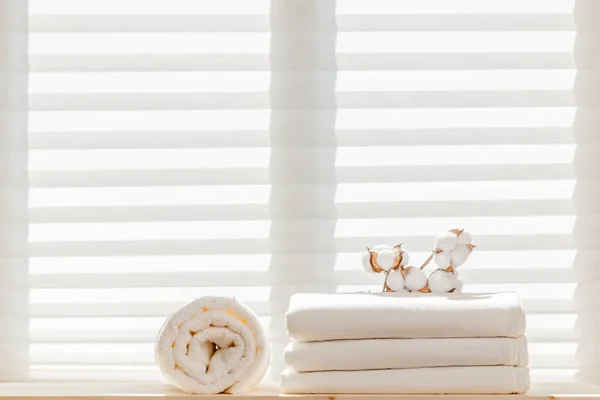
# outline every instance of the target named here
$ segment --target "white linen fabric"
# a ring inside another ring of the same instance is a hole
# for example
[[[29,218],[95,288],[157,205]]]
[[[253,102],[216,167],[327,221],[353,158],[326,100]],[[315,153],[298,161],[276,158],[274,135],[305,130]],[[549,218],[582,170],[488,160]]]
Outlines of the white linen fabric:
[[[525,393],[529,387],[529,370],[525,367],[489,366],[479,367],[450,367],[380,370],[356,371],[334,371],[301,373],[290,370],[283,371],[280,389],[286,393],[327,393],[370,394],[436,394],[440,393],[457,394],[502,394]]]
[[[285,365],[298,372],[312,371],[394,369],[451,366],[492,366],[496,365],[513,366],[528,366],[527,340],[524,336],[518,338],[451,338],[429,339],[374,339],[352,340],[336,340],[317,342],[293,342],[288,345],[284,353]]]
[[[474,294],[454,293],[448,294],[384,293],[313,294],[295,294],[291,299],[289,309],[286,315],[286,325],[290,339],[297,341],[314,341],[350,339],[397,338],[444,338],[467,337],[519,337],[525,332],[525,313],[517,296],[513,293],[488,293]]]
[[[156,341],[156,356],[157,362],[164,376],[176,386],[186,392],[200,394],[233,393],[241,393],[251,390],[263,377],[267,369],[269,360],[269,343],[256,315],[248,308],[233,298],[215,297],[206,297],[195,300],[183,307],[168,318]]]

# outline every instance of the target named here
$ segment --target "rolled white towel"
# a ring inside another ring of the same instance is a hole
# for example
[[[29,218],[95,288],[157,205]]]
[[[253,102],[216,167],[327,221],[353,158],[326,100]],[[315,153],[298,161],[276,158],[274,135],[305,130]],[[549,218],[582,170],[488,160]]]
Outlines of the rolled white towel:
[[[248,308],[233,298],[219,297],[203,297],[184,306],[169,317],[159,333],[155,347],[156,360],[162,373],[170,382],[183,391],[199,394],[240,393],[250,390],[260,381],[266,372],[269,361],[269,348],[266,336],[255,314]]]

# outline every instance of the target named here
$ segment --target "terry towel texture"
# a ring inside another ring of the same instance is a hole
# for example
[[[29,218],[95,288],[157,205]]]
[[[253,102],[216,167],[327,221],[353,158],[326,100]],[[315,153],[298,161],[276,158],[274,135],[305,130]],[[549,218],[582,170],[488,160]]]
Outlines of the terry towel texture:
[[[248,308],[232,298],[218,297],[204,297],[191,302],[169,317],[160,332],[156,342],[156,360],[163,375],[177,387],[187,392],[200,394],[233,393],[241,393],[252,389],[262,378],[267,370],[269,359],[269,348],[266,336],[255,314]]]
[[[297,372],[313,371],[336,371],[413,368],[447,366],[492,366],[496,365],[515,366],[527,366],[528,361],[527,344],[525,337],[518,338],[471,338],[411,339],[384,339],[338,340],[319,342],[291,342],[284,351],[285,364]]]
[[[286,318],[289,338],[295,341],[315,341],[349,339],[394,338],[450,338],[473,337],[517,337],[523,335],[525,328],[525,314],[515,293],[475,294],[453,294],[381,293],[353,293],[351,294],[297,294],[292,296]]]
[[[352,371],[337,371],[300,373],[288,370],[282,374],[281,390],[287,393],[312,393],[389,394],[435,394],[442,393],[465,394],[492,394],[523,393],[529,388],[529,374],[527,368],[501,366],[489,367],[472,367],[450,367],[406,369]]]

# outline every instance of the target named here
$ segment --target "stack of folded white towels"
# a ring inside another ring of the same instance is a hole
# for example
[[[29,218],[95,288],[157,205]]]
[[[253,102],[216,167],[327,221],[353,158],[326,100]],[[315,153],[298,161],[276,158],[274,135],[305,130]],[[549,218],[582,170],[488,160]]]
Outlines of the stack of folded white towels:
[[[286,319],[289,338],[293,341],[285,350],[285,362],[289,368],[282,375],[281,390],[286,393],[359,393],[364,394],[385,393],[389,394],[420,393],[498,394],[525,393],[529,387],[527,342],[523,335],[525,330],[525,314],[517,296],[512,293],[480,294],[446,294],[355,293],[351,294],[299,294],[292,297]]]

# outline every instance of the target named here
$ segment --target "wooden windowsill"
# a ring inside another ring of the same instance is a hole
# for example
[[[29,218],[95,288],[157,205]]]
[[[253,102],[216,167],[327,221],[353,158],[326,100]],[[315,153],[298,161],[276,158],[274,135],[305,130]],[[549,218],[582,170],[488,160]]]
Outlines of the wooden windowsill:
[[[89,383],[81,382],[77,383],[51,382],[28,382],[26,383],[0,383],[0,399],[37,400],[59,399],[74,400],[155,400],[162,398],[170,400],[185,400],[198,399],[198,396],[186,394],[165,383],[148,383],[144,382],[128,383],[109,383],[97,382]],[[600,387],[584,384],[534,385],[528,394],[524,395],[346,395],[342,394],[328,395],[292,395],[280,394],[273,390],[263,390],[241,395],[225,395],[203,396],[203,399],[220,399],[238,400],[251,398],[253,400],[272,400],[276,398],[283,400],[391,400],[397,399],[406,400],[412,399],[423,400],[460,400],[464,399],[475,400],[493,399],[500,400],[600,400]]]

